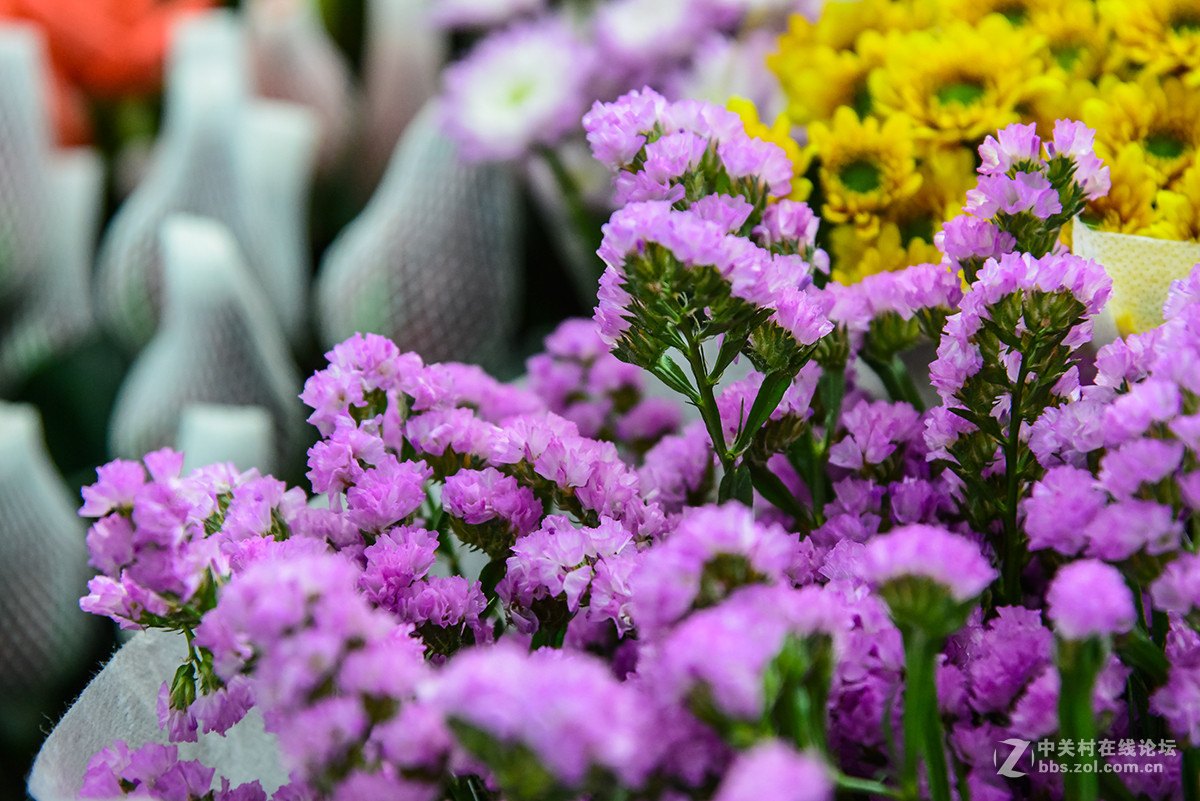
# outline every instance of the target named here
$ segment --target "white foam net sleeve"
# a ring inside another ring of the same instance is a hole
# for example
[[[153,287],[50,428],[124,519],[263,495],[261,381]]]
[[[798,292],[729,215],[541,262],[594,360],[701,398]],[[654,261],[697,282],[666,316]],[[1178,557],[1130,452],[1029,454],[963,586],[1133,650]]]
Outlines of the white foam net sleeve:
[[[316,115],[319,128],[319,163],[323,173],[337,164],[351,140],[357,115],[357,104],[350,67],[323,27],[315,0],[249,0],[245,7],[248,18],[255,88],[261,96],[304,105]]]
[[[519,269],[520,209],[515,179],[507,168],[496,164],[465,164],[439,128],[436,108],[430,105],[413,121],[396,150],[383,180],[363,212],[340,234],[324,256],[317,283],[316,304],[323,344],[334,345],[358,331],[380,333],[394,340],[401,349],[418,351],[427,360],[454,360],[491,363],[505,355],[518,320],[521,279]]]
[[[254,406],[238,406],[198,403],[189,405],[182,410],[175,449],[184,454],[183,473],[187,474],[194,469],[217,463],[231,462],[242,472],[256,467],[263,475],[276,472],[274,424],[270,414],[265,408]]]
[[[448,47],[444,34],[433,25],[430,15],[434,0],[366,0],[365,10],[363,142],[360,178],[366,186],[373,186],[388,165],[391,155],[405,128],[437,90],[440,71],[446,59]]]
[[[43,94],[44,50],[40,33],[31,26],[0,20],[0,311],[14,302],[30,276],[42,269],[50,209],[46,183],[50,149],[47,105]]]
[[[256,276],[260,273],[260,247],[252,223],[254,218],[245,153],[240,137],[245,119],[249,83],[245,36],[233,15],[222,11],[190,16],[178,25],[170,49],[164,124],[159,149],[147,175],[116,213],[102,241],[96,275],[98,309],[103,324],[133,352],[150,340],[161,314],[163,285],[159,229],[170,214],[184,213],[213,218],[229,228]]]
[[[308,333],[307,307],[311,277],[311,259],[308,234],[308,207],[317,156],[318,124],[313,114],[302,105],[278,101],[256,100],[250,105],[243,138],[247,164],[251,205],[255,211],[260,260],[259,277],[283,330],[292,343],[300,342]]]
[[[47,181],[55,212],[55,232],[48,240],[43,268],[33,276],[20,305],[6,322],[0,325],[0,389],[13,385],[54,355],[70,347],[90,331],[94,324],[91,300],[91,272],[104,186],[103,163],[95,151],[82,148],[57,152],[50,164]]]
[[[264,297],[248,273],[233,236],[221,224],[206,218],[179,215],[168,218],[163,227],[165,302],[162,326],[135,360],[118,393],[110,423],[110,450],[114,456],[137,459],[149,451],[176,443],[182,410],[194,403],[263,407],[272,416],[276,464],[289,464],[297,457],[304,424],[304,410],[297,396],[303,387],[285,340]]]
[[[40,416],[32,406],[0,402],[0,588],[0,642],[0,696],[13,697],[39,690],[77,670],[88,653],[96,620],[79,610],[79,599],[87,593],[86,584],[91,574],[86,564],[85,525],[76,513],[79,503],[71,497],[45,450]]]
[[[75,801],[90,757],[120,738],[136,749],[147,742],[167,743],[166,733],[158,729],[156,702],[160,685],[171,677],[186,655],[186,644],[181,634],[154,631],[137,633],[115,655],[59,721],[43,745],[29,778],[28,791],[36,801]],[[235,785],[258,780],[269,795],[288,780],[282,768],[275,736],[264,732],[261,715],[253,710],[224,735],[199,733],[198,743],[178,743],[180,760],[198,759]]]

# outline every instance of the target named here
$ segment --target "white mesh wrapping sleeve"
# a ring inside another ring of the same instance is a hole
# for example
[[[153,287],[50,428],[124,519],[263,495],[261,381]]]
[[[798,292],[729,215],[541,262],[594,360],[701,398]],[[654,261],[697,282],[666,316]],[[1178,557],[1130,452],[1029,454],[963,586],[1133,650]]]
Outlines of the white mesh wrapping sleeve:
[[[94,619],[79,609],[79,598],[87,593],[88,568],[84,525],[76,513],[78,501],[72,499],[45,450],[40,419],[32,405],[0,403],[0,588],[0,640],[0,696],[11,697],[35,691],[77,669],[88,652],[90,635],[95,632]]]
[[[249,23],[255,86],[258,93],[265,97],[302,104],[313,112],[318,121],[320,169],[325,172],[338,162],[353,135],[356,112],[351,72],[348,64],[321,24],[315,0],[251,0],[246,7]]]
[[[55,212],[55,234],[48,237],[44,266],[32,279],[21,304],[9,320],[0,325],[0,390],[14,384],[49,358],[74,344],[93,327],[90,287],[93,256],[103,190],[103,165],[97,153],[88,149],[76,149],[57,153],[50,165],[47,185]]]
[[[253,234],[254,211],[248,186],[249,175],[240,138],[245,112],[248,78],[244,38],[233,15],[215,12],[186,18],[177,28],[170,52],[164,126],[159,149],[148,175],[116,213],[101,245],[96,280],[100,317],[108,329],[133,351],[145,344],[154,333],[162,308],[162,255],[159,248],[159,230],[165,217],[178,212],[217,219],[230,230],[256,275],[259,271],[258,243]]]
[[[176,443],[182,411],[191,404],[200,403],[264,407],[273,419],[277,464],[287,464],[296,456],[304,420],[302,405],[297,396],[302,387],[284,338],[260,291],[248,275],[234,239],[225,228],[213,220],[180,215],[167,219],[162,233],[166,286],[163,325],[135,361],[118,393],[110,425],[110,448],[114,456],[138,459],[148,451]]]
[[[358,331],[387,335],[403,350],[415,350],[428,360],[457,360],[487,363],[504,355],[517,322],[520,281],[517,252],[520,245],[520,212],[514,177],[504,166],[464,164],[438,126],[436,110],[431,104],[413,121],[397,148],[383,180],[363,212],[338,237],[325,255],[317,283],[317,307],[323,343],[331,346]]]
[[[308,205],[315,166],[318,133],[316,117],[303,106],[286,102],[261,100],[251,103],[243,137],[247,165],[251,206],[256,210],[256,240],[259,246],[260,264],[259,276],[285,335],[295,344],[308,334],[307,307],[312,271],[308,237]]]
[[[149,742],[167,743],[166,733],[158,729],[156,702],[160,684],[169,680],[184,658],[186,645],[182,635],[155,631],[137,633],[114,656],[62,718],[46,740],[36,760],[27,786],[35,801],[75,801],[90,757],[120,738],[134,748]],[[258,780],[269,795],[288,779],[282,769],[275,737],[264,732],[261,714],[253,710],[223,736],[213,733],[199,735],[198,743],[179,743],[179,759],[198,759],[235,785]]]
[[[435,0],[366,0],[365,7],[364,77],[365,95],[363,132],[364,146],[360,164],[362,181],[368,186],[373,186],[389,162],[390,157],[405,128],[437,90],[440,69],[446,57],[446,41],[444,35],[432,25],[430,11]]]
[[[187,474],[193,469],[217,463],[231,462],[242,472],[256,467],[263,475],[276,472],[274,425],[270,413],[264,408],[256,406],[238,406],[211,404],[191,404],[182,410],[175,450],[184,454],[183,474]]]
[[[40,34],[33,27],[0,20],[0,313],[13,302],[29,277],[42,267],[50,212],[46,182],[50,144],[47,107],[43,94],[43,49]]]

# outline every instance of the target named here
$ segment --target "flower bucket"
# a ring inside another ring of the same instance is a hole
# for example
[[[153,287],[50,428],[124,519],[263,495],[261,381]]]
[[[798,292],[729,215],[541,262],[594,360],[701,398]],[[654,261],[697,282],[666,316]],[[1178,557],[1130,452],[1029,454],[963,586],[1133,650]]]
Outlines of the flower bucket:
[[[1112,295],[1101,316],[1096,321],[1096,343],[1103,344],[1119,336],[1143,332],[1163,323],[1162,308],[1171,282],[1187,276],[1194,264],[1200,263],[1200,243],[1171,240],[1096,230],[1075,219],[1072,250],[1076,255],[1093,260],[1103,265],[1113,281]]]

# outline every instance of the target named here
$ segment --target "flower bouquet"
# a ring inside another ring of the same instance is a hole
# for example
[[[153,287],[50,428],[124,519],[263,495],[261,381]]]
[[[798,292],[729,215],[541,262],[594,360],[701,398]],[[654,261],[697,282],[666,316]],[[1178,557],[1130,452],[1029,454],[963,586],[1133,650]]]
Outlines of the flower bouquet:
[[[1108,189],[1109,177],[1083,124],[1060,120],[1044,144],[1032,126],[1013,125],[984,140],[977,183],[935,241],[942,259],[844,284],[831,279],[812,209],[788,197],[794,173],[782,148],[747,134],[738,115],[702,101],[670,101],[646,88],[594,106],[584,121],[593,154],[614,173],[617,203],[599,251],[605,265],[593,320],[566,322],[528,364],[529,384],[519,389],[463,364],[429,364],[376,335],[357,335],[335,347],[301,394],[321,438],[307,456],[312,491],[221,464],[182,473],[182,455],[168,449],[102,467],[83,498],[94,577],[82,605],[126,627],[173,632],[178,665],[161,679],[156,714],[169,743],[116,742],[93,756],[79,782],[82,797],[198,799],[502,799],[1157,798],[1200,798],[1196,609],[1200,270],[1172,285],[1161,328],[1111,343],[1091,361],[1083,347],[1112,286],[1102,267],[1061,247],[1061,227]],[[219,765],[181,757],[177,744],[250,725],[259,714],[278,751],[256,780],[214,783]],[[925,339],[938,345],[928,373],[939,403],[927,409],[900,357]],[[646,394],[648,372],[695,412],[686,426],[676,408]],[[884,386],[883,398],[864,390],[868,371]]]

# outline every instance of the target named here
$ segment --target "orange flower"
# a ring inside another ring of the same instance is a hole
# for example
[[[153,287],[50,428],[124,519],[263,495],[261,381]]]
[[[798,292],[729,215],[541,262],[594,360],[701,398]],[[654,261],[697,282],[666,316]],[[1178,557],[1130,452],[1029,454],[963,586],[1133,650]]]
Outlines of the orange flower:
[[[0,17],[25,19],[36,23],[44,33],[49,51],[54,89],[52,103],[60,139],[65,144],[78,142],[85,132],[79,128],[86,123],[84,96],[111,98],[141,95],[154,91],[161,85],[163,62],[172,25],[181,14],[212,7],[214,0],[0,0]]]

